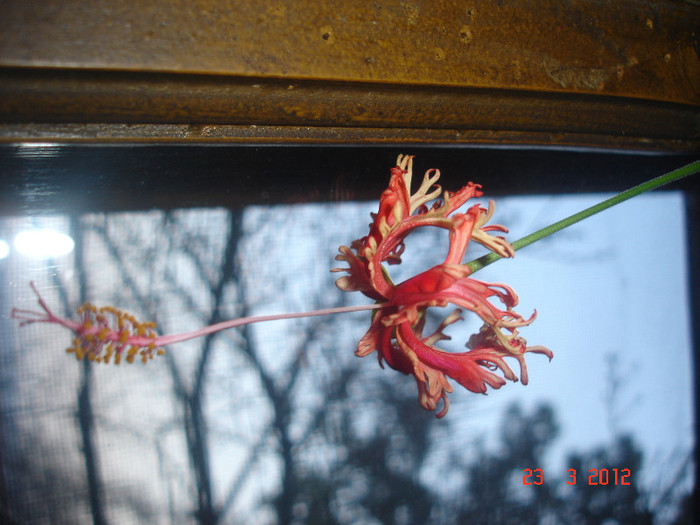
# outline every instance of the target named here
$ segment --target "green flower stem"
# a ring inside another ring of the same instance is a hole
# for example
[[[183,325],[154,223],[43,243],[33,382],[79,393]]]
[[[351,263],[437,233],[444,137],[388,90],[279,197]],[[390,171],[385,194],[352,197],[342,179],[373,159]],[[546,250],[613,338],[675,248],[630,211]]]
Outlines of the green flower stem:
[[[518,250],[578,222],[624,201],[682,178],[700,173],[700,161],[696,161],[685,166],[655,178],[625,191],[602,202],[559,221],[528,235],[512,243],[513,249]],[[491,252],[466,264],[473,273],[502,258],[498,254]]]

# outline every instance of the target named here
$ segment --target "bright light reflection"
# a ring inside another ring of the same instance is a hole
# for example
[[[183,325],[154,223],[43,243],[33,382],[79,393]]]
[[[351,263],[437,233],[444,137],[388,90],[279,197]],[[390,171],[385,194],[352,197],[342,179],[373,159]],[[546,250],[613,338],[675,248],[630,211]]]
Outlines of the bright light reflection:
[[[65,255],[71,252],[74,247],[74,242],[72,238],[65,234],[51,230],[30,230],[21,232],[15,237],[14,244],[17,251],[25,255],[36,257],[47,257]]]
[[[1,239],[0,240],[0,259],[2,259],[6,258],[9,254],[9,247],[8,243]]]

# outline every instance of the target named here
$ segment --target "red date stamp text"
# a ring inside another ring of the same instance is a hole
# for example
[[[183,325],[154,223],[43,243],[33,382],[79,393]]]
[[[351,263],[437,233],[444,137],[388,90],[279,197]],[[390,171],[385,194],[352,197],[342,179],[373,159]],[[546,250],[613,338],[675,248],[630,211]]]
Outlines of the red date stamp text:
[[[602,469],[589,469],[587,473],[583,477],[583,481],[590,485],[630,485],[631,470],[627,468],[620,469],[616,468],[604,468]],[[544,485],[544,473],[542,469],[538,468],[527,468],[523,470],[523,485]],[[577,484],[578,476],[576,469],[567,469],[568,479],[566,484],[571,485]]]

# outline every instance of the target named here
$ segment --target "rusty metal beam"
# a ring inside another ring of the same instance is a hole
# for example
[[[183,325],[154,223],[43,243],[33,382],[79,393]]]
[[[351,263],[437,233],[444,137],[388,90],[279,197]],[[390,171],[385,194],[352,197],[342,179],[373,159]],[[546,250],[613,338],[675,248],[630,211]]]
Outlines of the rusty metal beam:
[[[501,144],[535,144],[697,152],[700,134],[700,63],[697,31],[700,7],[693,2],[628,0],[619,2],[530,0],[515,3],[478,0],[467,3],[430,1],[412,2],[287,2],[217,1],[125,2],[58,0],[42,2],[3,2],[0,6],[4,29],[0,36],[0,141],[273,142]]]

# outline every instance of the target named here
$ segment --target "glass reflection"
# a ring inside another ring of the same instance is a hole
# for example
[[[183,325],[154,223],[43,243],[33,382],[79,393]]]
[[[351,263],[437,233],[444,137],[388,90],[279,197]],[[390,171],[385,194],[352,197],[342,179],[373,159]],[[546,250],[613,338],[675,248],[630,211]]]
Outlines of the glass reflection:
[[[540,316],[528,335],[556,351],[553,363],[532,363],[529,386],[510,385],[483,397],[457,390],[447,418],[440,423],[417,405],[414,380],[377,367],[373,358],[360,360],[352,354],[370,319],[370,313],[286,321],[246,327],[176,346],[147,365],[98,365],[78,362],[64,353],[70,336],[58,327],[19,327],[2,318],[0,369],[3,461],[12,515],[24,522],[89,522],[99,516],[108,522],[242,523],[424,523],[504,522],[504,516],[532,517],[543,511],[565,522],[574,522],[587,511],[585,496],[595,489],[595,505],[613,514],[620,506],[670,522],[691,487],[693,437],[690,347],[681,195],[660,194],[638,198],[483,270],[483,281],[508,281],[520,292],[523,310],[537,309]],[[55,219],[54,231],[66,231],[75,244],[70,256],[30,261],[8,256],[1,268],[3,314],[13,306],[33,308],[36,301],[27,284],[32,279],[50,304],[64,316],[85,300],[124,308],[140,318],[156,320],[162,333],[179,332],[237,316],[305,310],[363,302],[362,296],[339,293],[330,272],[337,249],[365,231],[374,203],[256,207],[235,211],[221,208],[80,215]],[[601,199],[601,196],[501,198],[499,222],[515,225],[508,238],[515,239]],[[423,255],[445,240],[444,232],[423,232],[409,247],[402,270],[411,276],[432,264]],[[588,469],[631,470],[634,485],[588,486]],[[9,238],[37,223],[24,219],[0,219],[0,237]],[[659,253],[677,253],[660,273],[647,270]],[[454,329],[472,333],[481,324],[470,318]],[[537,468],[543,471],[546,492],[536,490]],[[577,484],[569,485],[569,468],[578,471]]]
[[[21,254],[33,257],[56,257],[69,254],[74,249],[74,242],[72,238],[63,233],[52,230],[42,229],[40,230],[26,230],[17,234],[14,240],[14,245],[17,251]]]

